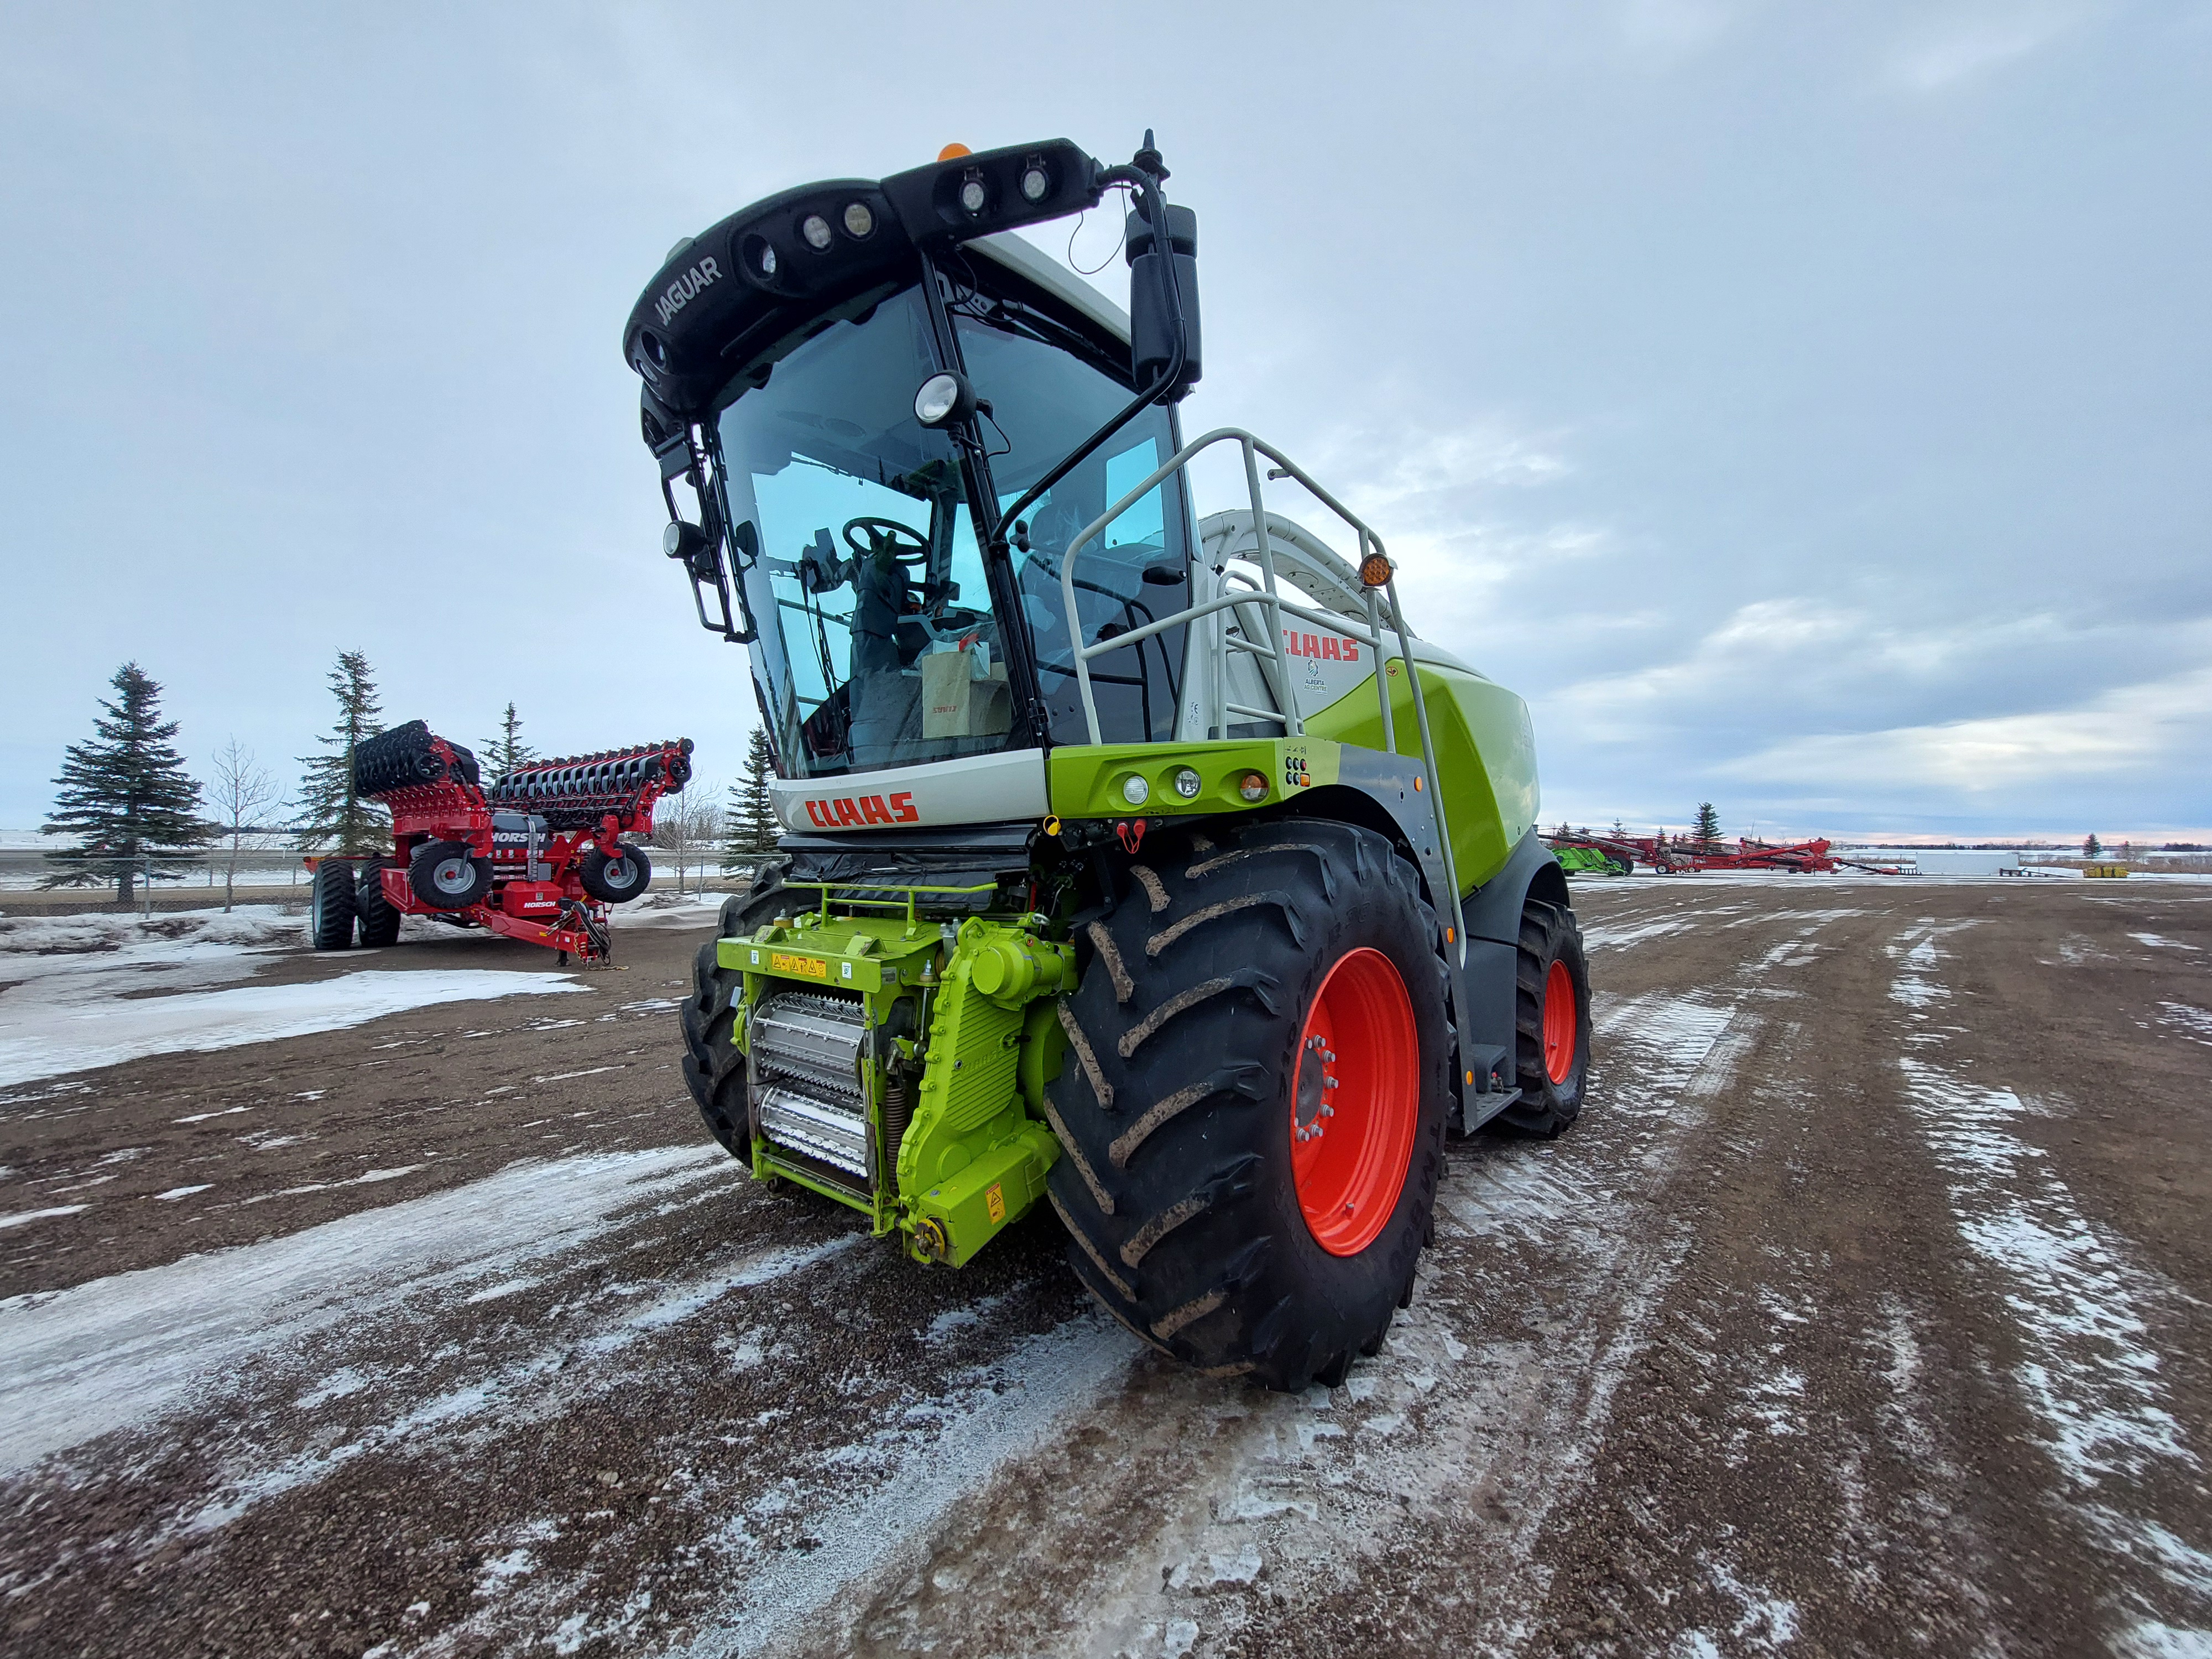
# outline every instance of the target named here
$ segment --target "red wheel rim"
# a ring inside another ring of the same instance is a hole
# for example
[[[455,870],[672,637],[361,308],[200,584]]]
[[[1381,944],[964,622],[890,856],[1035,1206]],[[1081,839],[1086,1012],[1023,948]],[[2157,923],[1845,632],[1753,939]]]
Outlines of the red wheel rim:
[[[1572,977],[1563,962],[1555,960],[1550,966],[1546,980],[1542,1019],[1544,1057],[1547,1073],[1553,1085],[1565,1084],[1572,1072],[1577,1043],[1577,1018]]]
[[[1419,1118],[1420,1083],[1419,1037],[1408,994],[1395,965],[1379,951],[1363,947],[1345,954],[1325,976],[1304,1023],[1296,1060],[1291,1105],[1291,1170],[1304,1218],[1316,1242],[1334,1256],[1357,1255],[1376,1240],[1395,1210],[1408,1169]]]

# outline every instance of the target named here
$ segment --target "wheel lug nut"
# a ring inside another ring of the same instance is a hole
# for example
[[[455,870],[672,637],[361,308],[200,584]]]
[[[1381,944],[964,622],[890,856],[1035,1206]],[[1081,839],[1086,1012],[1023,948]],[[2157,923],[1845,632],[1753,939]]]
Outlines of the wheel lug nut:
[[[1324,1103],[1319,1109],[1319,1115],[1322,1118],[1329,1118],[1334,1116],[1333,1108]]]

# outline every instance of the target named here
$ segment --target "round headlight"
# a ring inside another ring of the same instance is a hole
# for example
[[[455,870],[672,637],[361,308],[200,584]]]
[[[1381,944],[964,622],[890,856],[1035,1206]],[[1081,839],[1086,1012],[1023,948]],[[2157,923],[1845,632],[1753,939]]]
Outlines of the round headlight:
[[[1200,792],[1202,782],[1199,774],[1191,768],[1184,767],[1177,769],[1173,777],[1174,788],[1178,796],[1186,800],[1194,799]]]
[[[929,377],[924,381],[915,395],[914,408],[916,419],[924,426],[937,427],[953,415],[960,402],[961,384],[957,376],[949,372],[941,372]]]
[[[963,210],[972,215],[980,214],[986,205],[987,195],[985,185],[980,178],[971,177],[962,183],[959,192],[959,201]]]
[[[1244,774],[1239,783],[1239,793],[1246,802],[1256,803],[1265,799],[1268,793],[1268,784],[1265,776],[1256,770]]]
[[[1033,165],[1024,170],[1021,176],[1020,189],[1024,199],[1032,204],[1039,203],[1045,198],[1050,187],[1050,180],[1048,175],[1042,166]]]
[[[1133,806],[1144,805],[1149,795],[1149,787],[1146,778],[1133,773],[1123,779],[1121,787],[1121,793],[1126,803]]]
[[[846,231],[855,239],[864,239],[872,234],[874,225],[872,212],[865,203],[856,201],[848,204],[843,210],[842,220]]]
[[[818,214],[808,215],[801,222],[800,228],[802,235],[810,246],[818,252],[826,251],[831,246],[833,234],[829,222]]]

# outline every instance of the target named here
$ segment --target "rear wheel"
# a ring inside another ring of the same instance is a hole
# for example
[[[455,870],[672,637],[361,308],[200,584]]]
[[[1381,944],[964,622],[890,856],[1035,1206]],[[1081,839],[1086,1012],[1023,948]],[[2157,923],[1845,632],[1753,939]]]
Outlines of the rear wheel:
[[[1576,1121],[1583,1105],[1589,1059],[1590,1024],[1588,973],[1580,929],[1570,908],[1532,898],[1525,903],[1519,939],[1516,980],[1516,1060],[1522,1097],[1504,1115],[1516,1127],[1547,1137],[1555,1136]]]
[[[356,910],[359,925],[359,943],[368,948],[386,948],[396,943],[400,931],[402,912],[392,903],[385,891],[380,872],[388,866],[386,860],[378,860],[367,862],[362,868],[356,884]]]
[[[356,885],[351,866],[327,859],[318,864],[312,880],[309,903],[309,930],[313,949],[319,951],[345,950],[352,946],[356,914]]]
[[[1077,929],[1085,970],[1060,1012],[1072,1051],[1050,1092],[1050,1121],[1066,1151],[1048,1177],[1053,1200],[1072,1233],[1074,1270],[1114,1314],[1158,1347],[1215,1373],[1249,1374],[1278,1389],[1341,1381],[1355,1354],[1377,1350],[1395,1310],[1408,1298],[1441,1169],[1451,1037],[1434,920],[1411,869],[1380,836],[1351,825],[1286,820],[1244,829],[1231,845],[1194,836],[1130,867],[1133,890],[1115,911]]]
[[[611,854],[596,847],[585,853],[578,864],[578,879],[588,895],[606,903],[621,903],[635,898],[647,890],[651,878],[651,863],[642,848],[623,844]]]
[[[473,856],[466,842],[428,842],[414,852],[409,866],[410,885],[418,898],[434,908],[455,912],[481,901],[491,890],[495,875],[489,860]]]

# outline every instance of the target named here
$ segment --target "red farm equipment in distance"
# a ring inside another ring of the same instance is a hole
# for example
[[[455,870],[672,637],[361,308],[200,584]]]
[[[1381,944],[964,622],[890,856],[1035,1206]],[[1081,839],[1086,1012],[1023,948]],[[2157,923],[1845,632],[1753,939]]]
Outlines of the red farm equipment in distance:
[[[650,836],[658,798],[682,789],[691,774],[688,738],[579,757],[532,762],[483,787],[475,755],[415,720],[358,744],[354,753],[356,793],[388,806],[392,817],[393,854],[362,860],[327,857],[314,860],[309,927],[316,950],[349,949],[356,936],[365,947],[396,943],[403,915],[424,915],[461,927],[481,927],[594,963],[609,957],[608,908],[646,892],[652,872],[647,853],[621,837]]]
[[[1781,845],[1743,837],[1732,844],[1718,840],[1705,842],[1686,836],[1669,839],[1662,831],[1652,836],[1553,836],[1544,838],[1568,871],[1607,869],[1626,874],[1638,863],[1662,873],[1723,871],[1773,871],[1813,873],[1833,872],[1840,865],[1831,854],[1831,842],[1824,838]]]

